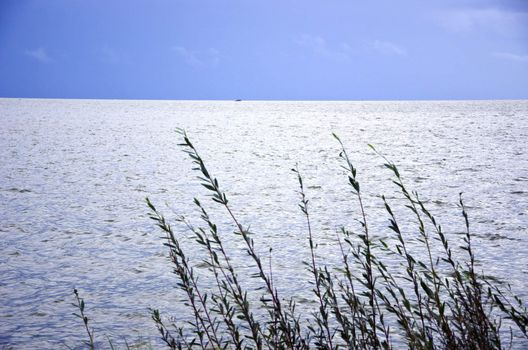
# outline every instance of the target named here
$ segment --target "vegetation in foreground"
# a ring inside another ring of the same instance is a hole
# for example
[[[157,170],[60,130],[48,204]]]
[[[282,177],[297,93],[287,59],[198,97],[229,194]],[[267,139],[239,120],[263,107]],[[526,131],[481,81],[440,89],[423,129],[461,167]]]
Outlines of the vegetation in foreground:
[[[313,297],[317,306],[310,315],[298,313],[294,299],[281,296],[274,284],[273,274],[256,249],[252,234],[236,214],[216,178],[212,175],[185,131],[178,130],[184,140],[181,145],[192,161],[201,183],[210,193],[214,204],[223,207],[234,228],[234,232],[243,242],[245,250],[253,262],[254,276],[260,281],[262,296],[254,300],[249,297],[252,293],[245,287],[224,243],[223,233],[209,215],[205,204],[195,198],[194,202],[201,215],[203,226],[195,227],[182,217],[177,221],[194,235],[196,244],[207,256],[206,261],[191,261],[171,226],[160,211],[147,199],[152,219],[165,234],[171,262],[192,321],[176,324],[157,310],[150,311],[164,344],[171,349],[338,349],[502,349],[528,345],[528,313],[525,303],[510,292],[509,288],[477,271],[468,215],[461,196],[459,202],[464,230],[461,249],[453,249],[441,226],[418,195],[406,186],[395,164],[371,147],[385,162],[413,220],[402,225],[388,200],[382,195],[390,229],[398,243],[390,245],[383,240],[375,239],[368,222],[362,193],[356,170],[339,136],[333,135],[341,147],[339,155],[347,172],[347,180],[354,198],[358,202],[361,232],[353,232],[343,226],[335,243],[340,252],[342,265],[337,269],[326,266],[316,255],[317,243],[313,239],[309,200],[306,195],[302,175],[297,168],[292,169],[298,180],[300,213],[306,221],[306,239],[310,253],[307,264],[311,277]],[[84,312],[84,303],[75,291],[77,305],[89,339],[86,344],[94,350],[94,336]],[[206,263],[213,280],[199,280],[199,270],[195,268],[197,263]],[[397,257],[399,264],[396,269],[383,261],[386,256]],[[420,252],[410,242],[417,234],[419,238]]]

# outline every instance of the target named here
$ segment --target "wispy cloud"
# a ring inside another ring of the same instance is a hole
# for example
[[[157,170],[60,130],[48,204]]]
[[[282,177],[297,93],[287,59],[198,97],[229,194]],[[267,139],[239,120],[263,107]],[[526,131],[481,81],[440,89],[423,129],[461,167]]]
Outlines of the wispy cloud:
[[[25,54],[30,57],[39,62],[44,63],[48,63],[53,61],[52,59],[44,48],[40,47],[38,48],[33,50],[29,50],[25,51]]]
[[[200,51],[192,50],[182,46],[173,46],[171,49],[186,63],[191,66],[197,68],[210,67],[218,65],[220,61],[220,53],[217,49],[213,48],[208,48],[210,49]]]
[[[518,32],[528,24],[528,12],[521,10],[506,9],[489,7],[490,8],[482,8],[460,9],[442,12],[438,14],[437,19],[439,24],[450,31],[467,33],[479,30],[489,30],[503,34],[510,34]]]
[[[355,45],[343,42],[331,46],[322,36],[316,35],[305,35],[300,36],[296,41],[296,44],[309,50],[318,56],[337,62],[343,62],[350,61],[353,57],[357,57],[363,55],[372,55],[372,53],[385,56],[407,56],[407,50],[403,47],[393,42],[377,40],[369,41],[364,41]]]
[[[390,56],[407,56],[407,51],[402,47],[394,43],[388,41],[384,41],[376,40],[371,43],[371,46],[374,50],[383,55]]]
[[[111,64],[127,64],[131,63],[129,56],[111,47],[107,46],[103,46],[99,51],[98,53],[99,57],[99,60],[104,63]]]
[[[504,52],[496,52],[492,55],[498,58],[510,61],[523,62],[528,62],[528,54],[524,55],[514,54],[516,53]]]
[[[322,36],[316,35],[311,35],[303,34],[294,42],[300,46],[308,49],[317,55],[325,58],[337,61],[345,61],[350,58],[351,48],[348,44],[342,43],[337,46],[332,46],[328,45],[326,40]]]

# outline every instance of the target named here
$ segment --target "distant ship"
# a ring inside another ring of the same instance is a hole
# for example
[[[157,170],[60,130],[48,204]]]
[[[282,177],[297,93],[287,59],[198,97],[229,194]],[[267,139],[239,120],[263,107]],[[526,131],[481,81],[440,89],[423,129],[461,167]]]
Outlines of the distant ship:
[[[240,99],[235,99],[235,102],[239,102],[243,100]]]

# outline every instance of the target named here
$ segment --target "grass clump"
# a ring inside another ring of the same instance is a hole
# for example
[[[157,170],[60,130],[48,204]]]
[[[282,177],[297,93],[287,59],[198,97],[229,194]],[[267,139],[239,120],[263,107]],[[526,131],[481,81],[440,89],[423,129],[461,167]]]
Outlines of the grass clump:
[[[371,146],[372,150],[383,159],[385,168],[392,174],[392,180],[405,203],[406,212],[400,215],[384,195],[381,199],[392,235],[391,243],[376,238],[369,223],[363,193],[357,177],[357,170],[339,137],[333,134],[340,147],[339,155],[347,174],[346,180],[359,209],[360,232],[353,232],[345,227],[341,227],[335,242],[340,254],[341,266],[329,268],[316,254],[317,243],[313,237],[309,200],[306,193],[302,174],[296,166],[292,171],[298,180],[299,207],[306,224],[306,238],[310,254],[307,266],[310,274],[315,308],[310,314],[298,313],[294,297],[284,298],[274,284],[271,260],[268,267],[256,248],[252,233],[237,215],[219,182],[209,171],[202,157],[184,130],[178,130],[183,140],[180,145],[191,159],[201,185],[207,190],[214,205],[221,207],[252,263],[253,276],[260,281],[260,297],[252,298],[254,291],[245,287],[233,262],[233,253],[226,248],[224,235],[208,213],[207,205],[195,197],[194,202],[202,221],[201,227],[194,226],[184,217],[177,218],[177,223],[194,235],[195,248],[206,254],[203,261],[193,261],[169,222],[150,200],[146,200],[153,220],[163,232],[173,269],[192,320],[180,323],[161,315],[160,310],[151,310],[151,316],[165,345],[171,349],[412,349],[501,349],[528,346],[528,313],[525,303],[505,286],[477,271],[469,217],[461,195],[459,201],[463,231],[460,249],[454,250],[441,225],[418,194],[407,187],[396,165]],[[195,268],[198,263],[207,266],[210,279],[199,280],[200,270]],[[79,304],[90,340],[89,344],[93,349],[93,339]],[[399,221],[403,216],[405,225]]]
[[[194,318],[188,325],[166,325],[157,309],[152,311],[152,317],[166,345],[172,349],[209,348],[264,349],[389,349],[398,348],[421,349],[503,349],[518,343],[527,344],[528,313],[523,301],[477,271],[468,215],[461,194],[459,202],[464,229],[462,249],[465,253],[463,261],[457,258],[441,226],[418,195],[405,185],[396,165],[370,146],[383,160],[414,219],[422,252],[416,252],[399,223],[397,215],[384,195],[382,199],[388,218],[388,226],[396,238],[396,244],[390,245],[382,240],[374,240],[366,215],[363,196],[356,169],[339,137],[333,135],[341,147],[340,154],[351,191],[359,205],[359,220],[362,230],[356,234],[343,227],[336,242],[341,254],[342,268],[332,269],[316,258],[309,203],[299,168],[292,169],[298,179],[300,200],[299,206],[306,223],[310,258],[308,268],[312,276],[313,292],[317,307],[311,315],[297,315],[294,298],[282,298],[274,284],[271,269],[265,268],[249,229],[241,224],[218,180],[211,174],[195,146],[183,130],[178,130],[184,141],[180,144],[191,159],[203,187],[212,194],[211,200],[224,209],[234,228],[234,232],[244,241],[246,253],[252,258],[255,274],[261,281],[263,294],[259,300],[248,300],[248,291],[241,284],[224,245],[218,227],[211,219],[204,205],[195,197],[194,202],[200,212],[205,227],[195,228],[182,217],[179,221],[194,234],[196,243],[204,249],[208,256],[205,262],[214,275],[213,288],[206,291],[199,285],[196,273],[180,245],[179,239],[164,217],[147,198],[151,217],[166,234],[166,242],[176,275]],[[385,255],[395,257],[401,262],[396,270],[384,262]],[[267,313],[256,317],[253,309],[264,307]]]

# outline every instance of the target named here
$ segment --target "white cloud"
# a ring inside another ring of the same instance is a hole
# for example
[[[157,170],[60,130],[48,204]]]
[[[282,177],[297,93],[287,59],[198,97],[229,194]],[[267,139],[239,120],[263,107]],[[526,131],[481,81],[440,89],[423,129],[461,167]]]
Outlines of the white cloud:
[[[304,34],[295,41],[298,46],[304,47],[310,50],[319,56],[333,60],[338,61],[347,61],[350,57],[351,48],[347,43],[342,43],[337,47],[333,47],[329,46],[324,38],[318,35],[310,35]]]
[[[460,9],[439,13],[437,19],[440,25],[449,30],[455,32],[471,32],[481,30],[490,30],[501,34],[508,35],[518,32],[523,29],[528,21],[528,12],[502,9],[490,7],[491,8],[471,9]]]
[[[405,56],[407,55],[407,51],[402,47],[391,42],[385,41],[376,40],[371,43],[372,48],[382,55],[391,56]]]
[[[341,62],[345,62],[349,61],[353,58],[362,55],[367,55],[372,54],[373,51],[384,56],[407,56],[407,52],[405,48],[392,42],[379,40],[369,41],[365,41],[354,46],[342,41],[339,45],[329,45],[323,37],[319,36],[308,35],[304,34],[296,40],[296,44],[309,50],[321,57],[334,61]]]
[[[121,50],[116,49],[112,47],[106,45],[97,50],[97,56],[100,61],[107,64],[123,64],[128,65],[132,64],[132,61],[127,53]]]
[[[29,50],[25,51],[25,54],[30,57],[42,63],[47,63],[52,62],[52,58],[50,57],[45,49],[41,47],[38,48],[34,50]]]
[[[528,55],[522,55],[506,52],[496,52],[492,54],[494,55],[493,56],[506,60],[520,62],[528,62]]]
[[[216,66],[220,61],[220,52],[214,48],[210,48],[206,50],[200,51],[196,51],[188,49],[182,46],[173,46],[171,49],[175,52],[189,65],[196,68]]]

